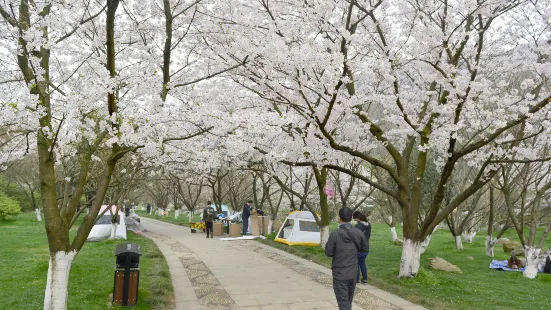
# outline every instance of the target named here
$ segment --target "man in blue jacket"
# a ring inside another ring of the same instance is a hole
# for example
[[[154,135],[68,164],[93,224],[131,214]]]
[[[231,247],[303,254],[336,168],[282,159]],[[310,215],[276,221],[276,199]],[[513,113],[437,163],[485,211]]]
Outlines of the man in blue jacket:
[[[357,252],[368,252],[368,243],[366,237],[361,231],[350,224],[352,217],[352,210],[346,207],[339,209],[339,228],[333,231],[330,235],[325,247],[325,252],[327,256],[332,257],[332,265],[333,287],[339,308],[339,310],[352,310],[352,302],[357,281],[357,275],[358,265]]]

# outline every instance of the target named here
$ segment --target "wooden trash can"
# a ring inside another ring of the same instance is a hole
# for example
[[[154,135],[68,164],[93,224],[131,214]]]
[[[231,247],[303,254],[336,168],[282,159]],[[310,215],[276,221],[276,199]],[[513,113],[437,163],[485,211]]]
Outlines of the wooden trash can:
[[[251,224],[251,235],[256,236],[260,236],[261,230],[261,221],[260,223],[261,218],[255,214],[250,216]]]
[[[213,225],[213,236],[222,236],[223,234],[223,223],[221,222],[214,222]]]
[[[241,232],[242,228],[241,224],[233,223],[231,223],[229,229],[229,233],[230,237],[239,237],[241,236]]]

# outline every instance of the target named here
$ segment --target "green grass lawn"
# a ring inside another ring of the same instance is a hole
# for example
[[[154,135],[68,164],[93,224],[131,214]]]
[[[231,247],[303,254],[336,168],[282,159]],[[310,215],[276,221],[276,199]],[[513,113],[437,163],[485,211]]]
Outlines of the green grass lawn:
[[[400,296],[430,309],[551,309],[551,275],[541,274],[534,280],[525,279],[520,272],[506,272],[488,269],[491,258],[485,256],[484,235],[476,235],[473,244],[464,243],[464,250],[460,251],[456,250],[453,238],[448,230],[438,230],[433,235],[431,243],[426,252],[421,258],[421,271],[415,279],[397,279],[401,254],[401,247],[392,244],[389,226],[382,224],[373,224],[370,251],[367,263],[370,284]],[[325,256],[322,248],[312,247],[288,246],[268,240],[259,240],[262,242],[316,262],[322,265],[330,267],[331,259]],[[429,259],[438,256],[460,267],[464,274],[452,274],[429,269]],[[496,245],[494,259],[506,260],[510,255],[505,254],[501,246]],[[516,233],[512,229],[503,236],[513,240],[518,240]],[[547,241],[546,248],[551,247],[551,242]],[[398,234],[401,235],[401,229],[397,228]],[[475,260],[466,259],[471,255]]]
[[[141,245],[142,253],[140,260],[140,275],[138,304],[134,309],[167,309],[173,303],[174,297],[169,269],[163,256],[153,241],[128,231],[128,240],[104,241],[85,244],[81,252],[77,255],[70,272],[68,299],[68,308],[85,310],[96,309],[107,309],[110,301],[110,295],[113,291],[115,260],[114,251],[117,244],[125,242],[137,243]],[[0,293],[1,309],[42,309],[45,289],[49,258],[47,241],[43,222],[37,222],[34,213],[20,215],[9,220],[0,221]]]
[[[174,211],[170,211],[168,215],[169,216],[159,216],[154,214],[150,215],[145,211],[137,210],[136,209],[136,214],[141,217],[145,217],[155,219],[166,222],[174,224],[184,226],[188,226],[189,228],[189,216],[186,214],[180,215],[177,220],[174,215]],[[197,222],[201,221],[200,220],[200,215],[194,215],[194,220]]]

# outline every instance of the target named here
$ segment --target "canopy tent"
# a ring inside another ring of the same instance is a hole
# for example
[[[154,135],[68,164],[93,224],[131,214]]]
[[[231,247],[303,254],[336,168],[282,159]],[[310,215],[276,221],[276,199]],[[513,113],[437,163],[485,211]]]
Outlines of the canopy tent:
[[[98,220],[93,227],[88,236],[87,241],[99,241],[104,240],[110,238],[112,229],[112,216],[117,210],[117,206],[112,205],[110,210],[107,210]],[[125,216],[124,212],[119,209],[117,219],[118,219],[115,232],[115,239],[127,239],[126,233]],[[102,204],[99,214],[100,214],[110,207]]]
[[[275,241],[289,245],[318,246],[321,238],[319,226],[318,226],[312,213],[308,211],[294,211],[289,214],[285,220],[278,233]]]

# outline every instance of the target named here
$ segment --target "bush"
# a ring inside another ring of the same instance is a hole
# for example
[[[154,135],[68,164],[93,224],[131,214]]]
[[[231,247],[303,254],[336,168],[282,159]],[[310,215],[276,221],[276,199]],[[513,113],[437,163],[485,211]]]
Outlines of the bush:
[[[0,191],[0,220],[2,220],[11,216],[19,214],[21,212],[21,208],[19,202]]]

